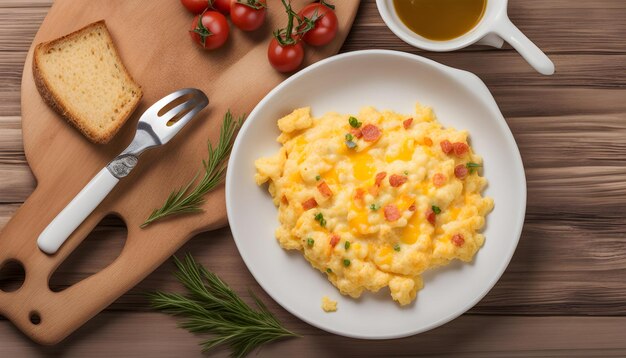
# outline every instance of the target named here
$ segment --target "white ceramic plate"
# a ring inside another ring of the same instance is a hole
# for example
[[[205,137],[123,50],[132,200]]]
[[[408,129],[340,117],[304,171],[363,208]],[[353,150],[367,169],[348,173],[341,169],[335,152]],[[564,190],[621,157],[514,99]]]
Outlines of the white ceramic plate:
[[[241,256],[258,283],[283,307],[306,322],[329,332],[350,337],[372,339],[398,338],[429,330],[447,322],[460,315],[477,303],[494,285],[507,267],[517,245],[524,220],[526,200],[526,184],[522,161],[514,139],[492,96],[482,81],[471,73],[450,68],[418,56],[393,51],[369,50],[348,53],[330,58],[308,67],[285,81],[268,94],[252,112],[238,135],[230,160],[226,180],[226,203],[231,229]],[[256,187],[254,162],[258,157],[272,155],[279,149],[277,119],[302,106],[311,106],[314,115],[319,116],[328,111],[355,113],[364,105],[411,114],[417,100],[432,107],[442,125],[469,130],[473,149],[484,158],[484,174],[490,182],[485,194],[495,199],[495,210],[487,217],[486,242],[472,264],[454,263],[446,267],[428,272],[424,275],[425,287],[418,293],[416,303],[401,308],[391,299],[387,288],[375,294],[366,293],[358,300],[342,296],[323,274],[312,268],[298,251],[288,252],[280,248],[274,237],[274,231],[278,224],[277,211],[265,187]],[[338,312],[325,314],[320,307],[323,294],[338,300]]]

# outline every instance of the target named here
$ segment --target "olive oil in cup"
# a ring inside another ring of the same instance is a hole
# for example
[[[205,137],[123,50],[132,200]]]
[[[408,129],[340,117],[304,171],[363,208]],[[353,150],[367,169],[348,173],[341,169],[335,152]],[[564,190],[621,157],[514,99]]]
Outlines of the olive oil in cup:
[[[417,34],[431,40],[440,41],[447,41],[461,36],[470,31],[479,23],[483,16],[485,11],[487,0],[393,0],[394,7],[398,16],[407,27]]]
[[[538,72],[545,75],[552,75],[555,71],[554,64],[541,50],[512,23],[507,14],[508,0],[376,0],[378,10],[385,23],[395,35],[409,44],[420,49],[439,52],[454,51],[478,43],[499,47],[503,40],[507,42],[520,53],[525,60]]]

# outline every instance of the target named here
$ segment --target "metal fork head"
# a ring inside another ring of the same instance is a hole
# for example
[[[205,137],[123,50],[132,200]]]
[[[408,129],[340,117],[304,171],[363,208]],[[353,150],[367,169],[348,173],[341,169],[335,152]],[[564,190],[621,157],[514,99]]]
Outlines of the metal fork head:
[[[208,105],[209,101],[207,97],[202,91],[192,88],[186,88],[174,92],[166,96],[154,104],[145,111],[140,118],[138,125],[138,129],[142,128],[142,123],[149,125],[161,144],[165,144],[172,138],[199,112]],[[171,108],[167,108],[176,102],[182,102]],[[172,119],[176,121],[171,123]]]
[[[122,152],[118,158],[130,155],[137,157],[145,150],[153,147],[165,144],[173,137],[200,111],[208,105],[208,99],[204,93],[198,89],[188,88],[173,92],[160,100],[147,109],[140,118],[134,138],[128,147]],[[173,103],[176,107],[170,108]],[[177,121],[170,123],[173,119]]]

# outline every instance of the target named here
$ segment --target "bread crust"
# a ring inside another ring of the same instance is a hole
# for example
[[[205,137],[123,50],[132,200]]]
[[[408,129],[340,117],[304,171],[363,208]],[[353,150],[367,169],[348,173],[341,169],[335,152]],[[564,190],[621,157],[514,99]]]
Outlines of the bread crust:
[[[123,63],[116,48],[111,35],[106,26],[105,20],[100,20],[54,40],[40,43],[35,47],[33,57],[32,68],[35,85],[43,99],[50,107],[62,116],[92,142],[98,144],[107,144],[118,132],[138,106],[140,101],[143,96],[143,91],[140,85],[136,82]],[[41,69],[39,62],[39,55],[45,52],[48,48],[71,38],[77,34],[91,29],[97,27],[102,27],[106,33],[106,41],[111,45],[112,51],[118,62],[122,64],[122,70],[134,85],[137,89],[137,96],[135,101],[125,112],[120,115],[121,119],[114,122],[115,126],[105,132],[98,132],[93,130],[84,124],[84,120],[70,110],[63,100],[56,95],[47,81]]]

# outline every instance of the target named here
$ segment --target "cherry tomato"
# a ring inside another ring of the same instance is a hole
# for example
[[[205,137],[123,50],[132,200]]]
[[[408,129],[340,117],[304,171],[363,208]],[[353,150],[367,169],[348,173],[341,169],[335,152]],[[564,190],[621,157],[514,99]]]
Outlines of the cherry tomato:
[[[229,15],[230,13],[231,4],[231,0],[212,0],[212,7],[219,12],[225,15]]]
[[[330,43],[336,36],[338,29],[338,20],[333,10],[319,3],[313,3],[304,7],[299,13],[300,18],[304,18],[304,17],[315,20],[314,27],[303,36],[303,40],[308,44],[314,46],[321,46]]]
[[[187,8],[187,10],[196,15],[201,13],[207,8],[209,4],[208,0],[181,0],[182,5]]]
[[[266,17],[266,0],[231,0],[231,6],[230,13],[233,24],[243,31],[254,31],[262,26]]]
[[[284,46],[280,44],[276,38],[272,38],[268,50],[268,58],[271,65],[279,72],[292,72],[299,68],[303,61],[304,57],[304,50],[301,42]]]
[[[229,36],[229,27],[225,16],[216,11],[207,11],[200,15],[195,16],[192,22],[190,33],[192,39],[205,49],[215,49],[221,47],[227,40]],[[198,21],[201,16],[202,22]]]

